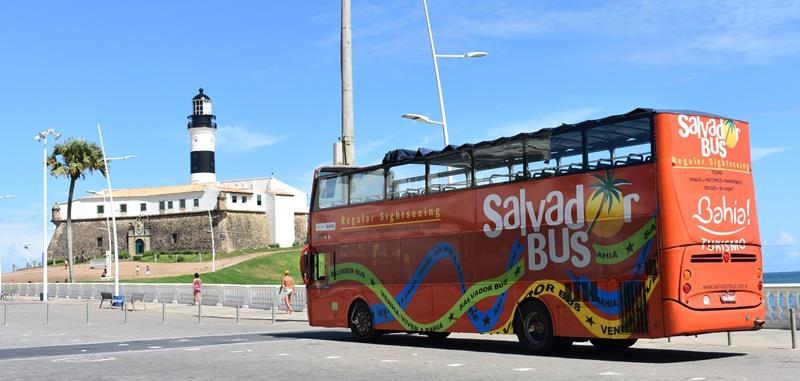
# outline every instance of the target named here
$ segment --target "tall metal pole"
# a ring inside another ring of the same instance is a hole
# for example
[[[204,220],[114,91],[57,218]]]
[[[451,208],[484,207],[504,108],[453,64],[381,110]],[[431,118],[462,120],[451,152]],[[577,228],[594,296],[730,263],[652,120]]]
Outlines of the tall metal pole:
[[[111,207],[111,214],[113,234],[113,238],[114,254],[113,258],[114,262],[114,296],[119,296],[119,265],[118,252],[117,231],[115,217],[113,195],[111,184],[110,173],[108,166],[108,160],[104,149],[104,145],[100,123],[97,126],[101,147],[106,175],[109,198],[109,203]]]
[[[342,102],[342,135],[343,165],[355,165],[354,130],[353,101],[352,55],[351,16],[351,11],[350,0],[342,0],[341,11],[341,68]]]
[[[212,252],[212,272],[215,272],[216,268],[215,263],[215,244],[213,226],[213,220],[211,215],[211,211],[212,210],[208,209],[209,222],[211,238]]]
[[[438,93],[441,117],[441,121],[445,146],[449,145],[449,141],[446,116],[442,89],[438,67],[438,62],[433,38],[427,3],[427,0],[423,0],[424,7],[432,55],[434,70]]]
[[[42,142],[43,146],[43,201],[42,205],[43,211],[42,247],[43,284],[42,301],[46,302],[48,299],[48,295],[47,252],[47,170],[47,140],[48,136],[53,136],[56,140],[61,136],[51,128],[38,133],[34,138],[36,140]]]

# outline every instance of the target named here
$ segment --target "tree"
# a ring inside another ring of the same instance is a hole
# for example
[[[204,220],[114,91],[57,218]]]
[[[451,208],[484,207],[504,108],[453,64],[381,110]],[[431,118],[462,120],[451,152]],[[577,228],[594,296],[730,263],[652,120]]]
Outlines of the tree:
[[[105,176],[106,170],[101,149],[97,144],[83,139],[71,138],[65,142],[55,145],[52,153],[48,159],[51,175],[55,177],[66,177],[70,179],[67,209],[67,242],[69,266],[69,281],[74,282],[74,274],[73,267],[74,263],[73,252],[72,219],[72,206],[75,184],[78,179],[83,179],[87,173],[98,171]]]

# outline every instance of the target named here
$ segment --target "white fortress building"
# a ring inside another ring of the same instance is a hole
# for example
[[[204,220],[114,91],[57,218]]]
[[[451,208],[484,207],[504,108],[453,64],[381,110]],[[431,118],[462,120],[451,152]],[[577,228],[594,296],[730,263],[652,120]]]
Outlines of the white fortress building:
[[[72,209],[74,242],[73,255],[97,256],[104,254],[109,248],[108,226],[113,208],[115,214],[119,249],[133,255],[151,251],[160,252],[211,251],[211,230],[213,230],[215,247],[218,252],[227,252],[239,249],[265,247],[271,245],[288,247],[305,241],[308,206],[306,193],[273,177],[220,181],[216,181],[215,154],[216,117],[212,113],[212,102],[202,88],[192,101],[192,113],[188,118],[188,129],[191,141],[190,168],[190,184],[148,188],[113,189],[114,207],[109,206],[108,190],[74,200]],[[48,250],[49,254],[57,258],[66,256],[66,203],[60,203],[53,206],[52,220],[56,228]]]

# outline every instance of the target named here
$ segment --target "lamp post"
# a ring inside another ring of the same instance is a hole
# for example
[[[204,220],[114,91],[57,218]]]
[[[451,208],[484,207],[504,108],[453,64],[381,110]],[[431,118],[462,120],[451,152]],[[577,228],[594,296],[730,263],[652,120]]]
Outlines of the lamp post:
[[[440,78],[438,66],[438,58],[459,58],[461,59],[485,57],[489,54],[485,52],[469,52],[462,54],[437,54],[436,51],[432,31],[427,3],[427,0],[423,0],[423,4],[425,12],[426,21],[431,49],[434,70],[437,87],[440,108],[441,122],[435,122],[425,117],[426,120],[418,119],[414,119],[425,123],[434,124],[438,124],[442,126],[445,146],[449,145],[449,141],[446,114],[444,105],[442,88]],[[414,114],[404,114],[407,115],[416,115]]]
[[[60,137],[62,135],[51,128],[42,131],[35,135],[34,139],[43,144],[43,218],[42,241],[42,254],[43,276],[43,280],[42,301],[45,302],[48,300],[47,280],[47,139],[50,135],[57,141]]]
[[[110,172],[108,168],[108,162],[114,160],[128,159],[136,156],[131,155],[115,158],[108,158],[105,151],[100,123],[97,126],[106,175],[108,196],[111,207],[111,218],[113,234],[114,268],[114,297],[120,296],[119,291],[119,265],[118,252],[117,231],[115,215],[113,208],[114,203],[113,198],[113,194],[111,184]]]
[[[26,269],[31,267],[30,252],[31,243],[26,243],[22,245],[26,252],[26,265],[25,267]]]

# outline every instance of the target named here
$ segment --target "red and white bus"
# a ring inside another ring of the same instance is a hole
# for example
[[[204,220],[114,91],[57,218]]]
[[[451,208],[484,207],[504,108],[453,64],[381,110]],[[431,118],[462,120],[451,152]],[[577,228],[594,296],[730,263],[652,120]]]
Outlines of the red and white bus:
[[[307,288],[310,325],[328,327],[349,327],[356,338],[369,341],[387,332],[415,332],[442,339],[452,332],[516,334],[524,347],[535,354],[566,349],[575,341],[590,340],[596,347],[627,348],[639,338],[655,338],[712,332],[760,329],[764,322],[761,249],[751,169],[748,122],[699,112],[636,109],[628,113],[474,144],[449,146],[441,150],[396,150],[388,152],[381,164],[365,167],[323,167],[315,170],[307,249],[300,260]]]

